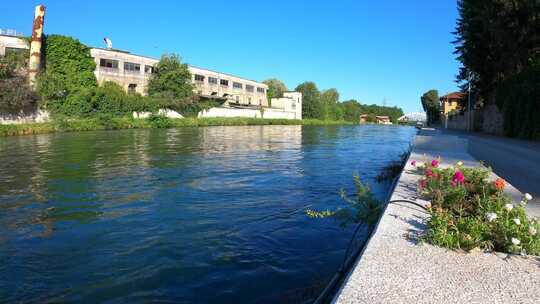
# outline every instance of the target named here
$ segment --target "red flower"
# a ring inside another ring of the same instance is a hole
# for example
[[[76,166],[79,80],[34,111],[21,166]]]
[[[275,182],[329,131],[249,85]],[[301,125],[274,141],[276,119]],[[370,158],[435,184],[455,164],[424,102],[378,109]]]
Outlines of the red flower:
[[[451,182],[452,187],[456,187],[458,184],[463,186],[465,181],[465,179],[464,175],[460,170],[456,170]]]
[[[500,191],[504,190],[505,186],[506,183],[504,179],[500,178],[497,178],[493,183],[495,188]]]
[[[431,178],[431,177],[435,177],[435,173],[433,172],[431,168],[427,168],[425,171],[425,173],[426,177]]]
[[[420,179],[419,184],[420,190],[421,190],[425,188],[427,184],[425,179]]]
[[[438,167],[439,163],[439,161],[435,159],[433,161],[432,159],[431,166],[435,168]]]

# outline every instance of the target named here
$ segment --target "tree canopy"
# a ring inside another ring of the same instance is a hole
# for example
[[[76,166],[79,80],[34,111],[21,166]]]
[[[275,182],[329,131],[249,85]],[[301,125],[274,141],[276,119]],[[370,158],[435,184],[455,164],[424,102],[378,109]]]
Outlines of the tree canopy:
[[[307,118],[321,118],[321,112],[320,93],[315,83],[310,81],[308,81],[298,85],[294,91],[301,92],[303,97],[302,104],[302,117]]]
[[[481,104],[496,104],[503,113],[505,124],[505,130],[508,135],[540,139],[540,123],[537,118],[540,113],[540,106],[538,102],[540,71],[540,53],[539,49],[540,41],[540,1],[534,0],[496,0],[490,1],[458,0],[459,17],[456,26],[455,53],[462,66],[456,79],[464,89],[470,82],[473,99]]]
[[[283,81],[280,80],[275,78],[272,78],[265,80],[262,82],[268,86],[267,95],[269,103],[270,102],[272,98],[279,98],[283,97],[283,93],[287,91],[288,90],[286,86]]]
[[[192,77],[187,64],[181,63],[181,60],[179,56],[175,54],[164,54],[154,68],[154,72],[151,77],[148,83],[148,94],[151,96],[165,96],[176,99],[183,100],[189,99],[193,97],[193,87],[191,79]]]
[[[432,124],[438,122],[440,119],[440,103],[438,93],[438,91],[433,89],[424,93],[421,97],[421,101],[423,108],[426,113],[427,119],[427,124]]]
[[[402,109],[395,107],[390,107],[375,105],[361,105],[358,101],[353,99],[340,102],[340,95],[338,90],[334,88],[327,89],[320,92],[314,82],[308,81],[297,86],[295,90],[303,94],[303,118],[312,118],[324,120],[345,120],[353,122],[359,122],[361,113],[368,115],[368,121],[375,122],[375,116],[389,116],[393,122],[397,122],[398,118],[403,115]]]

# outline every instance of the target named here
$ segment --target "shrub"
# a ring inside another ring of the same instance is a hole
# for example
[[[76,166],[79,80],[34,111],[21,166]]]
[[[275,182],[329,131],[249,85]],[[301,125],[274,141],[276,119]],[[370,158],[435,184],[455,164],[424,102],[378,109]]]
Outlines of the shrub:
[[[97,113],[105,113],[115,115],[121,115],[126,113],[132,110],[127,107],[126,99],[128,99],[127,95],[123,88],[119,85],[113,82],[107,81],[100,86],[96,88],[91,100],[91,103]]]
[[[419,191],[431,200],[429,225],[425,239],[432,244],[453,249],[469,250],[477,248],[513,253],[520,253],[536,255],[540,255],[540,236],[537,232],[540,228],[540,224],[537,219],[529,219],[524,208],[531,196],[527,194],[519,204],[514,205],[510,197],[504,193],[505,181],[500,178],[494,181],[490,181],[490,170],[483,167],[473,168],[464,168],[461,163],[449,168],[440,169],[438,165],[438,160],[433,160],[430,164],[417,167],[424,175],[419,181]]]
[[[21,76],[18,76],[6,79],[0,79],[0,112],[17,114],[21,112],[32,111],[36,109],[38,97],[31,89],[28,85],[25,78]]]
[[[148,120],[152,127],[157,128],[169,128],[173,127],[173,122],[168,118],[164,116],[160,115],[152,114],[148,119]]]

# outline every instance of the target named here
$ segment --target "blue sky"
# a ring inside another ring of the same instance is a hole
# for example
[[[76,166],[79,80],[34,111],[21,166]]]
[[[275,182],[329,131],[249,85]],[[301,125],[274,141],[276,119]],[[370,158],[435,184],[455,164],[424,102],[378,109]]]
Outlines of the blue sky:
[[[104,46],[102,37],[109,37],[117,48],[148,56],[159,57],[163,52],[178,53],[189,64],[258,80],[274,77],[283,80],[290,90],[306,80],[314,81],[320,89],[337,88],[341,94],[341,100],[354,98],[365,104],[383,104],[400,106],[407,112],[421,110],[420,95],[431,88],[438,89],[440,94],[458,89],[454,81],[459,65],[453,54],[452,34],[457,16],[456,0],[374,1],[347,0],[319,1],[312,0],[268,1],[175,1],[171,0],[133,1],[73,1],[45,0],[41,2],[22,0],[3,2],[0,14],[0,29],[12,28],[30,35],[34,5],[41,3],[46,4],[45,32],[72,36],[91,46]]]

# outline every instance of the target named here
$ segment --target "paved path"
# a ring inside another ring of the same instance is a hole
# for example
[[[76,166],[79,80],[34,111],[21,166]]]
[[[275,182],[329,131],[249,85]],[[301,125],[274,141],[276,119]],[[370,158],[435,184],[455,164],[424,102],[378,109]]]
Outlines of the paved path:
[[[372,237],[334,299],[334,303],[540,303],[540,258],[478,252],[469,254],[452,251],[420,242],[419,237],[426,229],[427,214],[416,206],[405,204],[390,204],[385,211]],[[435,137],[429,136],[417,136],[410,159],[422,160],[425,154],[428,159],[441,155],[443,159],[442,166],[449,166],[462,159],[467,167],[479,164],[467,151],[467,140],[456,136],[439,135]],[[421,204],[428,203],[417,195],[416,186],[420,177],[409,161],[401,175],[391,200],[400,199],[413,200]],[[509,186],[511,192],[519,197],[519,192]]]
[[[438,133],[441,134],[451,134],[469,141],[468,152],[477,159],[492,167],[494,172],[508,181],[523,193],[529,193],[533,195],[534,199],[528,206],[529,213],[534,216],[540,217],[540,143],[515,139],[494,136],[476,133],[468,133],[456,131],[445,130]]]

